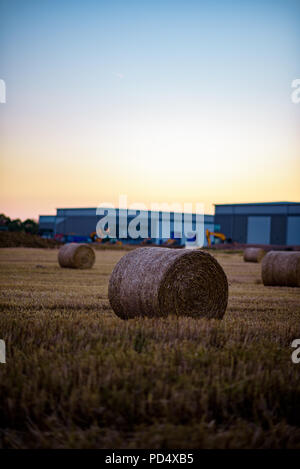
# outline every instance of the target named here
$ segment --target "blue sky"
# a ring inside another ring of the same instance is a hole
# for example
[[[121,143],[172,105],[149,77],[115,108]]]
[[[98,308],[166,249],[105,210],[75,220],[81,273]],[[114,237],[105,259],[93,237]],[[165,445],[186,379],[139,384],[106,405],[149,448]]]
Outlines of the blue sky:
[[[95,206],[104,200],[116,201],[119,194],[127,194],[131,202],[204,202],[207,211],[212,211],[212,203],[284,200],[299,200],[300,148],[299,136],[300,106],[290,102],[292,80],[300,77],[300,1],[131,1],[0,0],[0,77],[6,81],[8,102],[0,108],[1,185],[3,192],[1,211],[14,215],[35,216],[42,211],[52,213],[57,206]]]

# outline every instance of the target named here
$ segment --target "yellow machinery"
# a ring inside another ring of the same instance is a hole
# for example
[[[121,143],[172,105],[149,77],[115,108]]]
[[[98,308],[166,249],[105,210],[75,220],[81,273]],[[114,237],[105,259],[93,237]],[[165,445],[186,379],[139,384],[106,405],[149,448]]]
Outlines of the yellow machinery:
[[[123,245],[122,241],[115,239],[111,239],[106,236],[102,238],[103,237],[98,237],[98,235],[96,231],[95,231],[90,234],[90,237],[93,242],[101,243],[105,243],[109,242],[116,245],[121,246]]]
[[[223,233],[213,232],[212,232],[207,229],[206,230],[206,236],[209,248],[210,246],[211,248],[211,236],[212,236],[216,237],[220,239],[225,243],[226,237]]]
[[[90,239],[91,238],[93,242],[97,242],[100,243],[102,242],[102,238],[99,238],[95,230],[94,233],[93,231],[90,235]]]
[[[174,246],[176,244],[177,240],[175,239],[168,239],[162,244],[165,246]]]

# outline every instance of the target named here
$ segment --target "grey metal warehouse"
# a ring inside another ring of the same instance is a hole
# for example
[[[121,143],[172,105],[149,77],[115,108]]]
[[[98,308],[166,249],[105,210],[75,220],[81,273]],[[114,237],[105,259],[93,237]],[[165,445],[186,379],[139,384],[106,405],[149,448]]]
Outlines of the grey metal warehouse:
[[[258,203],[236,204],[229,204],[215,205],[215,224],[220,226],[220,232],[225,234],[227,238],[239,243],[256,244],[289,245],[300,245],[300,202],[275,202],[273,203]]]
[[[42,215],[39,218],[39,231],[42,236],[47,237],[53,237],[68,242],[91,242],[91,233],[95,232],[97,223],[101,216],[97,215],[97,208],[58,208],[56,216]],[[170,213],[170,233],[166,239],[162,233],[162,222],[165,212],[150,212],[139,210],[138,212],[144,219],[148,219],[150,228],[151,213],[158,213],[158,224],[155,237],[152,241],[161,244],[168,238],[177,238],[174,226],[174,213]],[[199,228],[204,237],[204,245],[207,243],[204,234],[206,229],[214,231],[214,215],[203,215],[203,222]],[[140,243],[142,239],[133,239],[129,236],[125,240],[120,234],[119,229],[119,225],[117,225],[116,239],[119,239],[126,243]],[[195,243],[184,235],[178,241],[179,244],[187,245]],[[128,211],[121,209],[116,209],[117,218]],[[126,213],[126,222],[128,225],[135,215],[130,215]],[[191,214],[193,226],[195,224],[196,218],[196,214]],[[146,238],[151,237],[150,230]]]

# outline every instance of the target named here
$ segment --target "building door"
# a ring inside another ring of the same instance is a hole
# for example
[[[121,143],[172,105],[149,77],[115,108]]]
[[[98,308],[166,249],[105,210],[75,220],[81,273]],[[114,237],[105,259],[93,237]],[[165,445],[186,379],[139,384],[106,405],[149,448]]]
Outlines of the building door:
[[[288,219],[287,240],[287,244],[290,245],[300,245],[300,217],[298,216],[289,216]]]
[[[248,221],[247,244],[270,244],[270,238],[271,216],[248,216]]]
[[[276,245],[285,245],[286,243],[287,220],[287,219],[286,215],[279,215],[275,214],[277,215],[272,215],[271,226],[271,236],[270,243]]]

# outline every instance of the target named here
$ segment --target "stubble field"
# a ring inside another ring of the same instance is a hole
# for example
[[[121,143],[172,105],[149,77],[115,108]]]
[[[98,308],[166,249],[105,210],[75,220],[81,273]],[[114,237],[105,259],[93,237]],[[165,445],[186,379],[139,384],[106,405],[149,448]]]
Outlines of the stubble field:
[[[126,251],[96,251],[96,264],[91,271],[80,271],[58,268],[57,249],[5,248],[0,250],[0,338],[6,341],[7,364],[0,364],[0,448],[284,448],[300,448],[300,364],[293,364],[291,342],[300,336],[300,288],[264,287],[260,280],[260,264],[243,263],[242,254],[218,252],[214,254],[224,268],[230,284],[228,309],[222,321],[171,317],[164,319],[139,319],[123,321],[114,315],[107,298],[108,278],[115,264]]]

